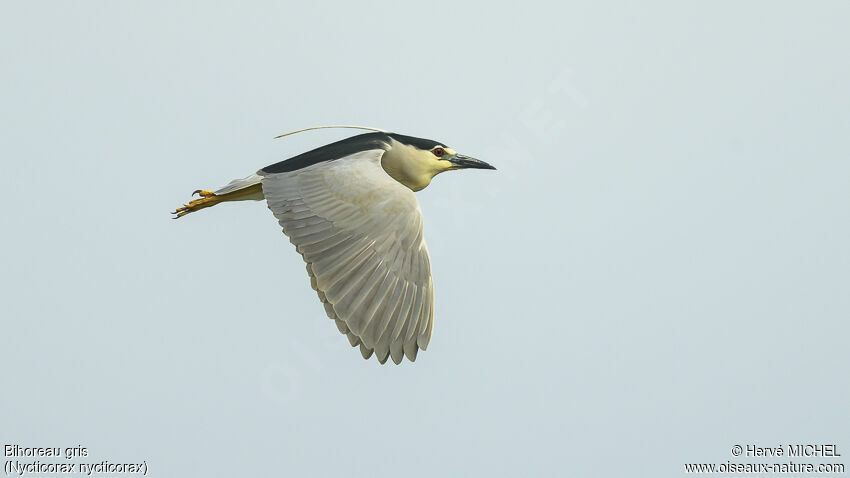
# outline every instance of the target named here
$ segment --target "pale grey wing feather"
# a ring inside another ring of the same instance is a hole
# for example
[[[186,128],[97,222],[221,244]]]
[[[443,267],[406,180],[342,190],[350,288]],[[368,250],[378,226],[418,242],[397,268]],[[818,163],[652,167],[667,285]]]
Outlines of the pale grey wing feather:
[[[347,335],[352,346],[359,346],[364,359],[374,354],[382,364],[390,357],[397,364],[405,356],[413,362],[419,350],[427,347],[433,328],[433,286],[427,249],[424,241],[422,217],[413,192],[387,175],[379,164],[383,150],[372,150],[290,172],[268,174],[261,171],[263,191],[269,206],[286,234],[307,263],[311,284],[324,304],[327,315],[336,322],[340,332]]]

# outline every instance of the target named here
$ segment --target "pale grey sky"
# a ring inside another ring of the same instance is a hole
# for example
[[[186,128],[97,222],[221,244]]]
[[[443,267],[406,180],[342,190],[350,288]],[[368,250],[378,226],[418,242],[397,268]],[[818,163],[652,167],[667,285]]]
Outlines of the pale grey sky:
[[[3,233],[0,441],[28,446],[87,446],[92,461],[148,461],[150,476],[680,476],[685,463],[755,462],[729,455],[734,444],[836,443],[850,457],[850,292],[850,145],[848,2],[520,2],[510,6],[481,2],[102,2],[4,2],[0,10],[0,142]],[[211,188],[351,132],[325,130],[272,141],[283,131],[327,123],[364,124],[437,140],[496,165],[499,170],[446,173],[419,194],[436,285],[436,326],[430,348],[414,363],[396,367],[363,360],[329,321],[310,287],[303,263],[263,203],[228,204],[173,222],[168,214],[198,188]]]

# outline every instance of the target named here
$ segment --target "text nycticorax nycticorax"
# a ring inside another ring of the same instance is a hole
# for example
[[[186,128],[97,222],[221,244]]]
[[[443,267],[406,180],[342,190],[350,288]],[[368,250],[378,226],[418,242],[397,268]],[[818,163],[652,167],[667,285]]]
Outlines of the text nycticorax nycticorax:
[[[444,171],[469,168],[496,169],[487,163],[458,153],[439,142],[367,128],[374,131],[335,142],[266,167],[243,179],[238,179],[215,191],[199,190],[201,198],[177,209],[175,218],[227,201],[265,200],[287,235],[307,264],[311,285],[324,305],[325,311],[354,347],[359,345],[362,356],[367,359],[374,353],[382,364],[390,357],[398,365],[405,355],[411,361],[415,360],[419,348],[426,350],[433,330],[434,291],[427,248],[424,239],[421,213],[413,192],[427,187],[434,176]]]

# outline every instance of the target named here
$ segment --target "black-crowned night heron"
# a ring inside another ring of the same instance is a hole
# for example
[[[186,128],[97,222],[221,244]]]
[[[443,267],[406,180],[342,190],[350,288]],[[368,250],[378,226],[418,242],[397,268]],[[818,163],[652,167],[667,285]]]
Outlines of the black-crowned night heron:
[[[312,286],[317,292],[327,314],[354,347],[359,345],[362,356],[367,359],[374,353],[383,365],[389,356],[398,365],[405,355],[411,361],[415,360],[419,348],[426,350],[433,330],[434,296],[429,257],[424,239],[421,213],[413,192],[425,188],[438,173],[458,169],[496,169],[485,162],[459,154],[439,142],[367,128],[373,131],[332,143],[261,169],[256,174],[233,181],[216,191],[196,190],[201,198],[175,210],[176,218],[222,202],[264,199],[306,263]]]

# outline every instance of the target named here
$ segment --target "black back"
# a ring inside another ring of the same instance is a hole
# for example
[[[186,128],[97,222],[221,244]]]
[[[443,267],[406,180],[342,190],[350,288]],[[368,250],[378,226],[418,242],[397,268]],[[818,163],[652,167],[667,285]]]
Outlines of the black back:
[[[380,149],[388,150],[391,142],[390,137],[402,143],[411,145],[421,149],[429,150],[441,143],[430,140],[391,133],[375,132],[358,135],[325,145],[315,149],[263,168],[260,172],[271,173],[279,173],[295,171],[321,162],[336,160],[361,151]]]

